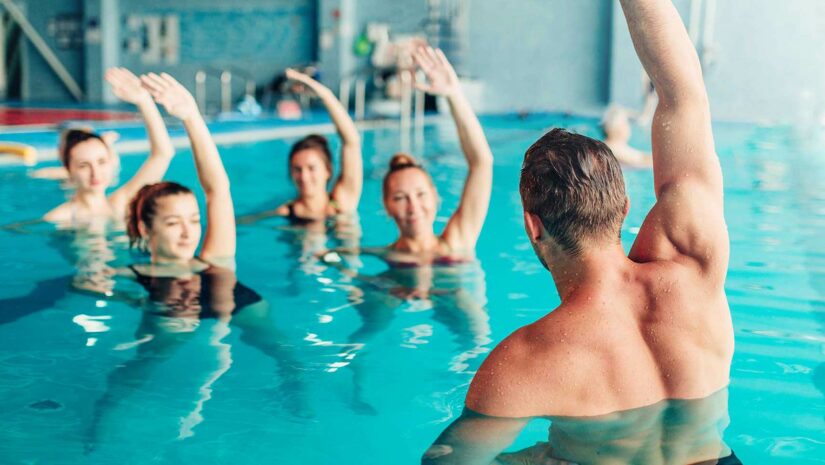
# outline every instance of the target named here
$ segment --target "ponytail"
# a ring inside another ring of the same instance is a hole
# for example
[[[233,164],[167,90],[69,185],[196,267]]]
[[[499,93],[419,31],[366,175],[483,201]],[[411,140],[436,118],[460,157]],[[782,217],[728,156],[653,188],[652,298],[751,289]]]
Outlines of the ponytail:
[[[139,225],[142,222],[146,227],[150,227],[155,216],[156,212],[158,199],[169,196],[184,194],[193,194],[190,189],[180,184],[173,182],[160,182],[143,186],[137,193],[130,202],[126,220],[127,232],[129,238],[130,246],[146,251],[146,240],[141,236]]]

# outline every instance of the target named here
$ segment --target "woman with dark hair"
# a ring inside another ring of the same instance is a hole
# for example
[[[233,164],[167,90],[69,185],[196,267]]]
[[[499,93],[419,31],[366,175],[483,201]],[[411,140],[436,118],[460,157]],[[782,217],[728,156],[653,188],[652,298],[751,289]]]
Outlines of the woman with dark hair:
[[[104,77],[111,84],[114,94],[122,100],[137,106],[144,120],[151,147],[149,157],[130,180],[110,195],[106,196],[106,191],[113,180],[118,164],[109,139],[84,129],[71,129],[62,134],[59,157],[67,171],[69,180],[76,190],[72,198],[44,215],[43,220],[63,226],[75,227],[97,219],[114,219],[120,222],[124,216],[128,202],[143,185],[160,180],[164,175],[174,154],[174,149],[161,116],[149,92],[141,86],[140,79],[124,68],[110,68]]]
[[[236,244],[234,210],[229,181],[216,146],[192,96],[184,87],[168,74],[151,74],[140,77],[143,85],[157,102],[164,106],[168,113],[182,121],[190,140],[197,173],[206,198],[207,212],[206,231],[199,256],[194,255],[202,235],[200,210],[195,196],[189,188],[173,182],[161,182],[143,186],[130,201],[127,218],[127,231],[131,245],[149,253],[151,257],[151,263],[131,267],[138,276],[173,276],[200,272],[215,266],[233,269]]]
[[[150,254],[150,263],[130,265],[127,272],[148,292],[148,308],[144,311],[133,344],[138,346],[135,357],[120,365],[108,375],[106,392],[96,402],[92,421],[87,430],[87,448],[90,452],[100,441],[99,436],[112,411],[128,396],[135,394],[153,370],[193,337],[197,330],[209,332],[209,349],[202,353],[214,352],[214,368],[209,372],[200,388],[190,393],[199,395],[191,412],[173,423],[177,425],[179,439],[191,436],[195,427],[204,419],[200,412],[211,397],[211,388],[233,364],[231,344],[223,339],[236,327],[242,329],[240,339],[275,360],[279,368],[282,392],[294,400],[289,407],[294,416],[311,415],[302,398],[301,370],[293,352],[294,344],[284,342],[285,337],[272,323],[267,302],[256,292],[238,281],[235,272],[236,235],[234,209],[228,177],[215,144],[191,94],[171,76],[151,74],[140,77],[143,85],[168,113],[180,119],[189,137],[198,176],[206,198],[206,229],[202,240],[201,215],[196,197],[189,188],[174,182],[161,182],[144,186],[131,200],[127,220],[127,231],[131,245]]]
[[[288,159],[290,177],[298,190],[298,197],[272,210],[258,214],[248,215],[238,219],[242,223],[249,223],[271,216],[284,216],[290,219],[293,223],[304,224],[326,219],[331,216],[354,213],[357,209],[362,190],[363,178],[361,143],[360,136],[354,123],[345,109],[329,89],[307,75],[288,68],[286,72],[287,78],[302,84],[317,95],[329,113],[342,142],[341,153],[341,173],[330,191],[326,190],[333,174],[332,156],[326,137],[313,134],[305,137],[294,144],[290,151]]]

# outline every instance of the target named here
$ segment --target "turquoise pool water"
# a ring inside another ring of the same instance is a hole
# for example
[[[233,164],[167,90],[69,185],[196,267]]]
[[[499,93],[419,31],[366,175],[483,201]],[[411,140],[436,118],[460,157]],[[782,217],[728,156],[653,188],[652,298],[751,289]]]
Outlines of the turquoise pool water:
[[[390,271],[378,260],[364,257],[358,280],[311,260],[312,251],[359,241],[358,228],[341,228],[326,235],[287,228],[280,218],[238,228],[238,279],[264,297],[270,308],[258,333],[204,319],[194,332],[169,332],[150,342],[138,339],[146,319],[139,306],[69,291],[72,280],[109,280],[101,271],[144,259],[127,251],[122,232],[85,236],[58,233],[37,225],[24,234],[0,230],[2,275],[0,287],[0,462],[11,464],[147,463],[258,464],[262,463],[353,464],[417,463],[422,453],[461,410],[468,383],[487,352],[514,329],[537,319],[559,302],[553,285],[524,236],[516,185],[523,151],[549,126],[562,125],[596,136],[593,120],[547,115],[526,117],[491,117],[482,119],[496,157],[494,189],[489,216],[478,246],[479,263],[455,268]],[[790,129],[718,124],[715,134],[726,181],[726,213],[733,245],[727,288],[735,323],[736,351],[732,368],[726,441],[746,464],[825,464],[825,181],[825,147],[800,147]],[[221,147],[239,214],[262,210],[292,196],[284,159],[291,141],[272,141]],[[381,246],[394,240],[394,226],[381,207],[380,184],[389,156],[400,148],[398,131],[378,130],[364,133],[366,184],[360,211],[360,244]],[[413,150],[428,162],[442,199],[439,231],[457,203],[465,168],[451,121],[427,126],[424,147]],[[25,168],[0,168],[0,217],[3,224],[36,217],[63,199],[54,182],[28,180]],[[628,247],[653,200],[651,172],[627,171],[626,180],[633,207],[623,229],[623,241]],[[195,187],[196,180],[189,152],[179,152],[167,177]],[[523,432],[514,449],[547,439],[547,422],[536,421]],[[122,158],[124,180],[139,164],[140,156]],[[138,285],[117,279],[116,288],[140,294]],[[411,288],[430,287],[429,298],[417,298]],[[647,146],[645,134],[638,133],[638,146]]]

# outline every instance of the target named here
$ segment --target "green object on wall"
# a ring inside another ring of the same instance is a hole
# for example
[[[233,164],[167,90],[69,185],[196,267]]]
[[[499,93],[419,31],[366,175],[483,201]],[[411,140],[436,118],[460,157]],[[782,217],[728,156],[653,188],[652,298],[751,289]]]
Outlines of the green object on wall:
[[[367,36],[365,32],[356,38],[353,49],[355,55],[363,57],[363,56],[367,56],[371,53],[372,49],[372,45]]]

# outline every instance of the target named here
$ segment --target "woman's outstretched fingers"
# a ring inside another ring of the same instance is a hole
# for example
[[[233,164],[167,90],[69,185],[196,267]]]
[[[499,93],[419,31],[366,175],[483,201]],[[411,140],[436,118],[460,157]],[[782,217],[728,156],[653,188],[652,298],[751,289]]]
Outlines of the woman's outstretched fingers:
[[[441,49],[437,49],[435,52],[439,63],[443,66],[447,66],[452,67],[452,66],[446,56]]]
[[[434,67],[434,63],[428,55],[427,48],[421,47],[414,51],[413,56],[416,62],[423,71],[428,72]]]
[[[150,73],[141,77],[144,87],[147,88],[154,99],[164,107],[169,114],[182,120],[186,120],[200,112],[195,101],[190,92],[169,74],[163,73],[159,75],[154,73]]]
[[[436,49],[433,49],[435,48],[427,46],[425,50],[425,54],[430,63],[432,67],[438,66],[439,62],[439,61],[437,57]]]
[[[148,73],[140,76],[141,83],[145,89],[152,93],[153,97],[160,91],[160,87],[158,83],[153,80]]]
[[[159,77],[164,83],[166,85],[170,87],[175,86],[180,86],[180,83],[172,76],[164,72],[162,72]]]
[[[161,91],[168,87],[167,82],[158,75],[154,73],[150,72],[142,76],[143,81],[148,84],[150,88],[156,91]]]
[[[148,93],[141,84],[140,79],[128,70],[124,68],[109,68],[104,75],[105,80],[111,85],[112,91],[118,98],[129,103],[138,104],[142,103],[151,99]]]

